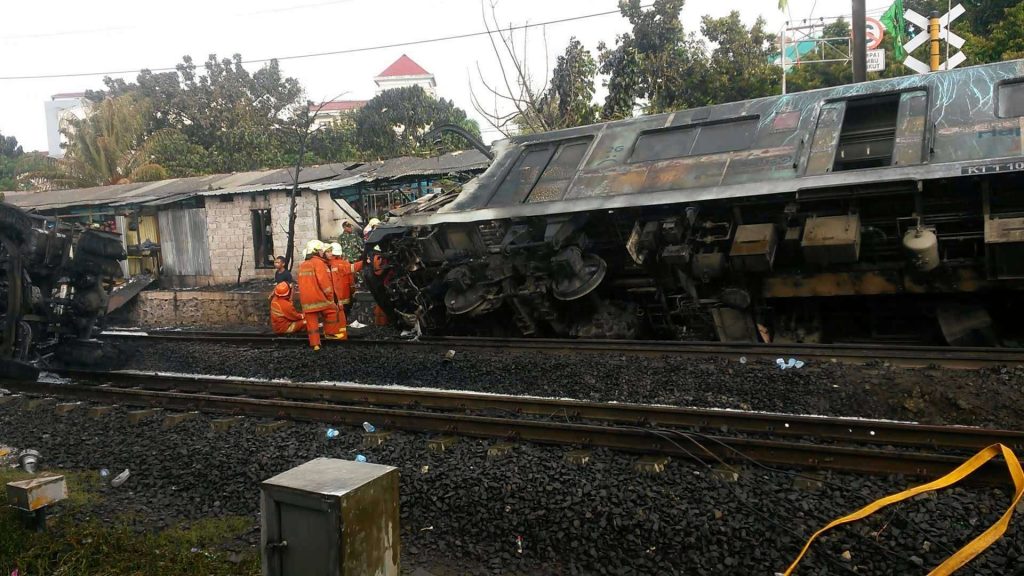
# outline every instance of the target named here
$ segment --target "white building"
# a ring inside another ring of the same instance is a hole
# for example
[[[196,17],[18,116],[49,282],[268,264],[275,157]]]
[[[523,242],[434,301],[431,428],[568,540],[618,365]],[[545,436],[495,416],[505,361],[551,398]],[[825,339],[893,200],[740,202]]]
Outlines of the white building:
[[[377,86],[376,95],[386,90],[411,86],[421,86],[428,95],[437,98],[435,76],[423,68],[409,57],[404,54],[377,76],[374,80]]]
[[[83,91],[73,93],[61,93],[52,95],[51,100],[44,103],[46,117],[48,148],[48,155],[53,158],[60,158],[64,157],[64,151],[61,147],[62,139],[60,132],[62,122],[70,115],[84,118],[87,112],[88,104]]]

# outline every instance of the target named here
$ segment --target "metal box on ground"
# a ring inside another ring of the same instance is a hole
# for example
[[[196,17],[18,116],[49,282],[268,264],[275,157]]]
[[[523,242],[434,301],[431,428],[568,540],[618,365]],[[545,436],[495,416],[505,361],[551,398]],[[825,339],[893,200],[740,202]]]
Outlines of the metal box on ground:
[[[263,576],[354,576],[361,575],[390,576],[399,574],[399,472],[394,467],[336,459],[318,458],[264,481],[261,485],[262,537],[261,535]]]
[[[35,511],[68,498],[67,487],[63,476],[47,476],[19,481],[14,481],[7,483],[6,488],[8,504],[13,507],[28,512]]]
[[[861,238],[859,214],[810,218],[806,221],[803,237],[801,244],[805,260],[810,263],[825,265],[832,264],[853,263],[858,261]]]

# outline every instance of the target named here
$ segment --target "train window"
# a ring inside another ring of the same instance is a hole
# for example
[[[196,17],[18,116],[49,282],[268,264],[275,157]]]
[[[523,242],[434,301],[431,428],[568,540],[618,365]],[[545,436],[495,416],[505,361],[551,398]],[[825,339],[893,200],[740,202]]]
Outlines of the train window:
[[[841,171],[890,166],[892,162],[893,150],[895,142],[900,98],[899,94],[848,101],[839,138],[838,147],[834,160],[833,171]]]
[[[713,154],[746,149],[750,147],[756,134],[759,120],[757,117],[735,121],[701,126],[697,139],[690,155],[698,155]]]
[[[699,128],[690,126],[642,133],[638,138],[629,162],[642,162],[668,159],[689,156],[696,138]]]
[[[532,189],[554,153],[557,146],[550,144],[544,144],[527,147],[513,166],[488,204],[490,206],[502,206],[520,203]]]
[[[997,98],[998,112],[998,116],[1003,118],[1024,116],[1024,80],[1014,81],[1016,82],[1005,83],[998,86],[998,94]]]
[[[561,200],[578,170],[592,139],[588,139],[564,143],[560,145],[555,155],[543,172],[526,201],[530,203]]]
[[[759,118],[745,118],[732,121],[675,128],[647,132],[640,134],[629,162],[642,162],[720,153],[745,149],[750,147],[756,134]]]

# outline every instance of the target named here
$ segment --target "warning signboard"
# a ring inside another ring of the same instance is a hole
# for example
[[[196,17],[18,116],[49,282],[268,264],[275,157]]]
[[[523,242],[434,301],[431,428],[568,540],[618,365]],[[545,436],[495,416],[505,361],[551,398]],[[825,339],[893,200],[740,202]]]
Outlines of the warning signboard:
[[[874,18],[866,18],[866,46],[867,50],[875,50],[880,46],[884,38],[885,28],[883,24],[878,20]]]
[[[882,72],[885,68],[885,49],[874,49],[867,51],[866,66],[866,72]]]

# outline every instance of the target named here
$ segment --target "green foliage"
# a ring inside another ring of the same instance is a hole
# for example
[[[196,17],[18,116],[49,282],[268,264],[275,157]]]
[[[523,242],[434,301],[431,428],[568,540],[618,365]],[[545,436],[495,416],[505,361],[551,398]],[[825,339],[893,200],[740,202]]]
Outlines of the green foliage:
[[[122,518],[108,524],[95,521],[81,522],[75,518],[90,514],[90,509],[101,499],[99,475],[94,471],[62,471],[68,486],[69,499],[60,504],[64,514],[49,519],[47,532],[39,533],[25,529],[17,511],[6,507],[0,509],[0,574],[8,575],[16,569],[23,575],[77,576],[84,574],[103,576],[155,574],[189,576],[197,574],[216,576],[259,574],[259,556],[251,549],[247,549],[236,558],[237,564],[229,559],[230,554],[218,548],[252,529],[252,519],[241,517],[210,518],[156,533],[135,531]],[[0,484],[34,477],[18,470],[0,470]]]
[[[55,180],[58,185],[78,187],[115,184],[158,179],[160,175],[166,176],[166,171],[152,162],[146,144],[146,119],[152,111],[150,103],[136,94],[126,94],[115,98],[110,96],[93,105],[88,115],[84,118],[69,116],[60,130],[68,140],[65,156],[57,163],[58,173]]]
[[[297,80],[283,76],[275,59],[252,75],[244,68],[240,55],[236,54],[231,58],[219,59],[211,54],[203,66],[204,75],[200,73],[192,59],[186,55],[174,72],[154,73],[145,69],[138,75],[136,83],[127,83],[119,79],[106,78],[107,94],[116,95],[134,93],[151,102],[151,111],[146,117],[146,132],[152,134],[169,128],[183,135],[185,140],[175,137],[169,146],[184,152],[169,172],[175,175],[252,170],[282,165],[289,143],[286,130],[281,126],[300,103],[301,88]],[[104,93],[87,93],[87,97],[95,99]]]
[[[563,128],[589,124],[596,121],[600,110],[593,102],[597,64],[590,52],[573,36],[563,54],[558,57],[553,73],[549,89],[545,97],[557,112],[556,128]]]
[[[12,136],[4,136],[0,132],[0,155],[9,159],[13,159],[16,158],[24,153],[21,145],[19,145],[17,139]]]
[[[699,41],[685,33],[679,16],[685,0],[656,0],[649,10],[641,8],[641,0],[620,0],[619,9],[633,26],[632,32],[617,36],[614,50],[602,42],[598,47],[601,73],[609,76],[606,84],[608,92],[602,112],[605,119],[630,117],[639,101],[646,100],[648,113],[697,105],[706,99],[703,88],[707,75],[707,62]]]
[[[319,164],[357,160],[362,157],[356,145],[356,125],[354,113],[345,113],[332,120],[330,124],[325,125],[314,132],[311,136],[308,147],[309,164]]]
[[[364,157],[376,159],[430,153],[429,143],[420,143],[420,136],[435,126],[446,123],[458,124],[470,131],[475,137],[479,138],[479,126],[474,122],[467,122],[467,113],[446,99],[433,99],[419,85],[382,91],[354,115],[356,141]],[[447,133],[443,138],[445,145],[454,148],[464,148],[466,143]]]
[[[1024,58],[1024,0],[1019,3],[1002,9],[1001,17],[993,21],[990,27],[986,28],[984,33],[967,33],[965,51],[971,56],[974,62],[992,62]],[[986,11],[1000,13],[999,8],[1008,2],[992,2],[1001,6],[989,7]]]
[[[543,93],[530,102],[523,102],[520,107],[523,110],[512,119],[519,134],[535,133],[595,123],[600,115],[600,107],[593,102],[597,64],[590,52],[573,36],[563,54],[558,57],[551,79]]]
[[[778,67],[770,63],[775,49],[776,36],[765,31],[766,22],[760,16],[749,30],[742,23],[739,12],[733,10],[728,16],[720,18],[703,17],[701,27],[702,35],[715,46],[708,59],[709,65],[706,100],[710,103],[728,102],[779,94],[781,79]]]

